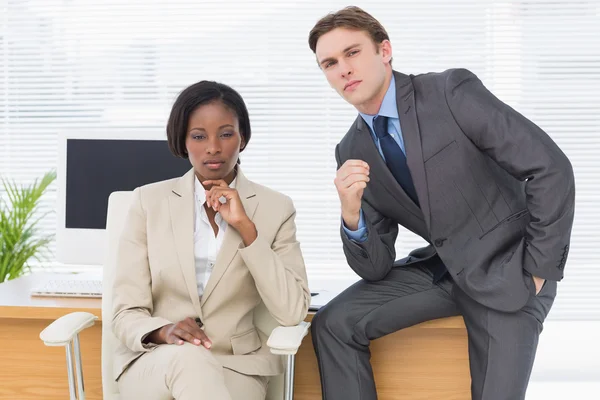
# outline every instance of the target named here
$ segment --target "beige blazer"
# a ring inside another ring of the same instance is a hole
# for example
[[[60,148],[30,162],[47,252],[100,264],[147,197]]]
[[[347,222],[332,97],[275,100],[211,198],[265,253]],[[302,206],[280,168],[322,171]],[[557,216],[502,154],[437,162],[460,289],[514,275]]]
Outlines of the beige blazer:
[[[247,180],[239,167],[236,186],[246,212],[257,227],[258,238],[247,248],[235,228],[228,227],[212,273],[202,296],[197,293],[194,253],[194,171],[190,170],[183,177],[147,185],[134,190],[132,203],[118,249],[118,261],[113,293],[113,311],[112,330],[120,342],[115,359],[114,374],[116,380],[130,364],[145,353],[153,350],[157,345],[141,343],[147,334],[169,323],[175,323],[187,317],[200,317],[204,324],[204,330],[213,343],[211,351],[224,367],[246,374],[270,376],[283,373],[281,358],[271,354],[265,343],[268,337],[253,325],[253,310],[262,301],[275,319],[283,326],[293,326],[303,320],[307,314],[310,298],[305,267],[299,243],[296,239],[295,209],[289,197]]]

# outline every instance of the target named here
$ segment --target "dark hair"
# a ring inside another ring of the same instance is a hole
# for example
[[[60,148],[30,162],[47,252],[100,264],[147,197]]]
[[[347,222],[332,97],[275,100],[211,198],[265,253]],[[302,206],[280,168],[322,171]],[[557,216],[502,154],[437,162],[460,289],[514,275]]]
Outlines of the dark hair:
[[[386,40],[390,39],[385,29],[378,20],[368,13],[360,8],[355,6],[350,6],[333,13],[328,14],[319,20],[312,29],[309,34],[308,43],[311,50],[316,54],[316,48],[319,38],[325,34],[337,28],[343,28],[367,32],[375,44],[379,44]]]
[[[188,154],[186,148],[186,141],[189,117],[199,106],[216,102],[220,102],[237,116],[241,135],[243,138],[245,148],[250,140],[251,134],[251,129],[248,111],[244,102],[240,94],[232,88],[226,85],[212,81],[201,81],[188,87],[181,92],[173,104],[166,128],[169,148],[175,156],[183,158],[188,158]]]

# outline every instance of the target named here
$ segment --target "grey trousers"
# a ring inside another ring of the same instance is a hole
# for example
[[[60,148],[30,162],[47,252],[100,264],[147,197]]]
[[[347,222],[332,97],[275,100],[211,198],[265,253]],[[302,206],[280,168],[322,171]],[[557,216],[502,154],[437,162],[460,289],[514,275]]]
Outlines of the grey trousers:
[[[471,378],[472,400],[515,400],[524,399],[543,323],[553,303],[556,293],[556,282],[547,281],[538,295],[532,293],[526,305],[515,313],[500,312],[481,305],[463,293],[449,276],[434,284],[428,263],[440,261],[435,257],[422,263],[395,268],[382,280],[375,282],[359,281],[344,291],[316,314],[312,322],[311,333],[320,371],[323,400],[370,400],[377,399],[376,387],[370,362],[369,341],[424,321],[450,316],[463,315],[467,329]]]

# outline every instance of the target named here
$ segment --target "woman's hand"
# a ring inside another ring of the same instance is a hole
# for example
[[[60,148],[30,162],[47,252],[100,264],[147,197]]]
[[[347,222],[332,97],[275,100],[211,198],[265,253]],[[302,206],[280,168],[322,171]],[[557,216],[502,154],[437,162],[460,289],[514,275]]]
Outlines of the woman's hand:
[[[230,188],[224,180],[208,180],[203,182],[204,187],[211,186],[211,189],[206,191],[206,202],[209,207],[213,208],[213,210],[220,213],[222,218],[230,225],[235,227],[238,226],[249,219],[242,204],[238,193],[236,189]],[[225,203],[221,203],[220,198],[224,197],[226,201]]]
[[[189,317],[174,324],[168,324],[152,332],[147,336],[146,341],[157,344],[172,344],[183,345],[184,341],[198,346],[202,345],[209,350],[212,345],[212,343],[201,328],[194,319]]]
[[[229,187],[224,180],[208,180],[201,183],[206,187],[212,185],[211,189],[206,191],[206,204],[216,212],[219,212],[222,218],[239,232],[243,240],[245,246],[252,244],[258,235],[254,224],[247,215],[240,198],[237,190]],[[220,198],[225,197],[225,203],[221,203]]]

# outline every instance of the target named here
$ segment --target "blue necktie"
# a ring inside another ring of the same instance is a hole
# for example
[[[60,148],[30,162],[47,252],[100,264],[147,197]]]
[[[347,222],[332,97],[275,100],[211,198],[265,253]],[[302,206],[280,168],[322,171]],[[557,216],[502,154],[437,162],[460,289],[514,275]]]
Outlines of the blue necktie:
[[[375,133],[378,138],[386,163],[388,167],[397,181],[412,200],[419,206],[417,194],[408,168],[405,154],[397,143],[388,132],[388,117],[382,116],[375,116],[373,120],[373,128]]]
[[[412,200],[419,206],[417,194],[408,168],[405,154],[394,139],[388,132],[388,118],[384,116],[376,116],[373,121],[373,125],[374,131],[379,140],[380,145],[388,167],[395,178]],[[426,262],[432,273],[433,277],[433,282],[436,283],[445,277],[447,273],[447,270],[441,259],[437,258]]]

